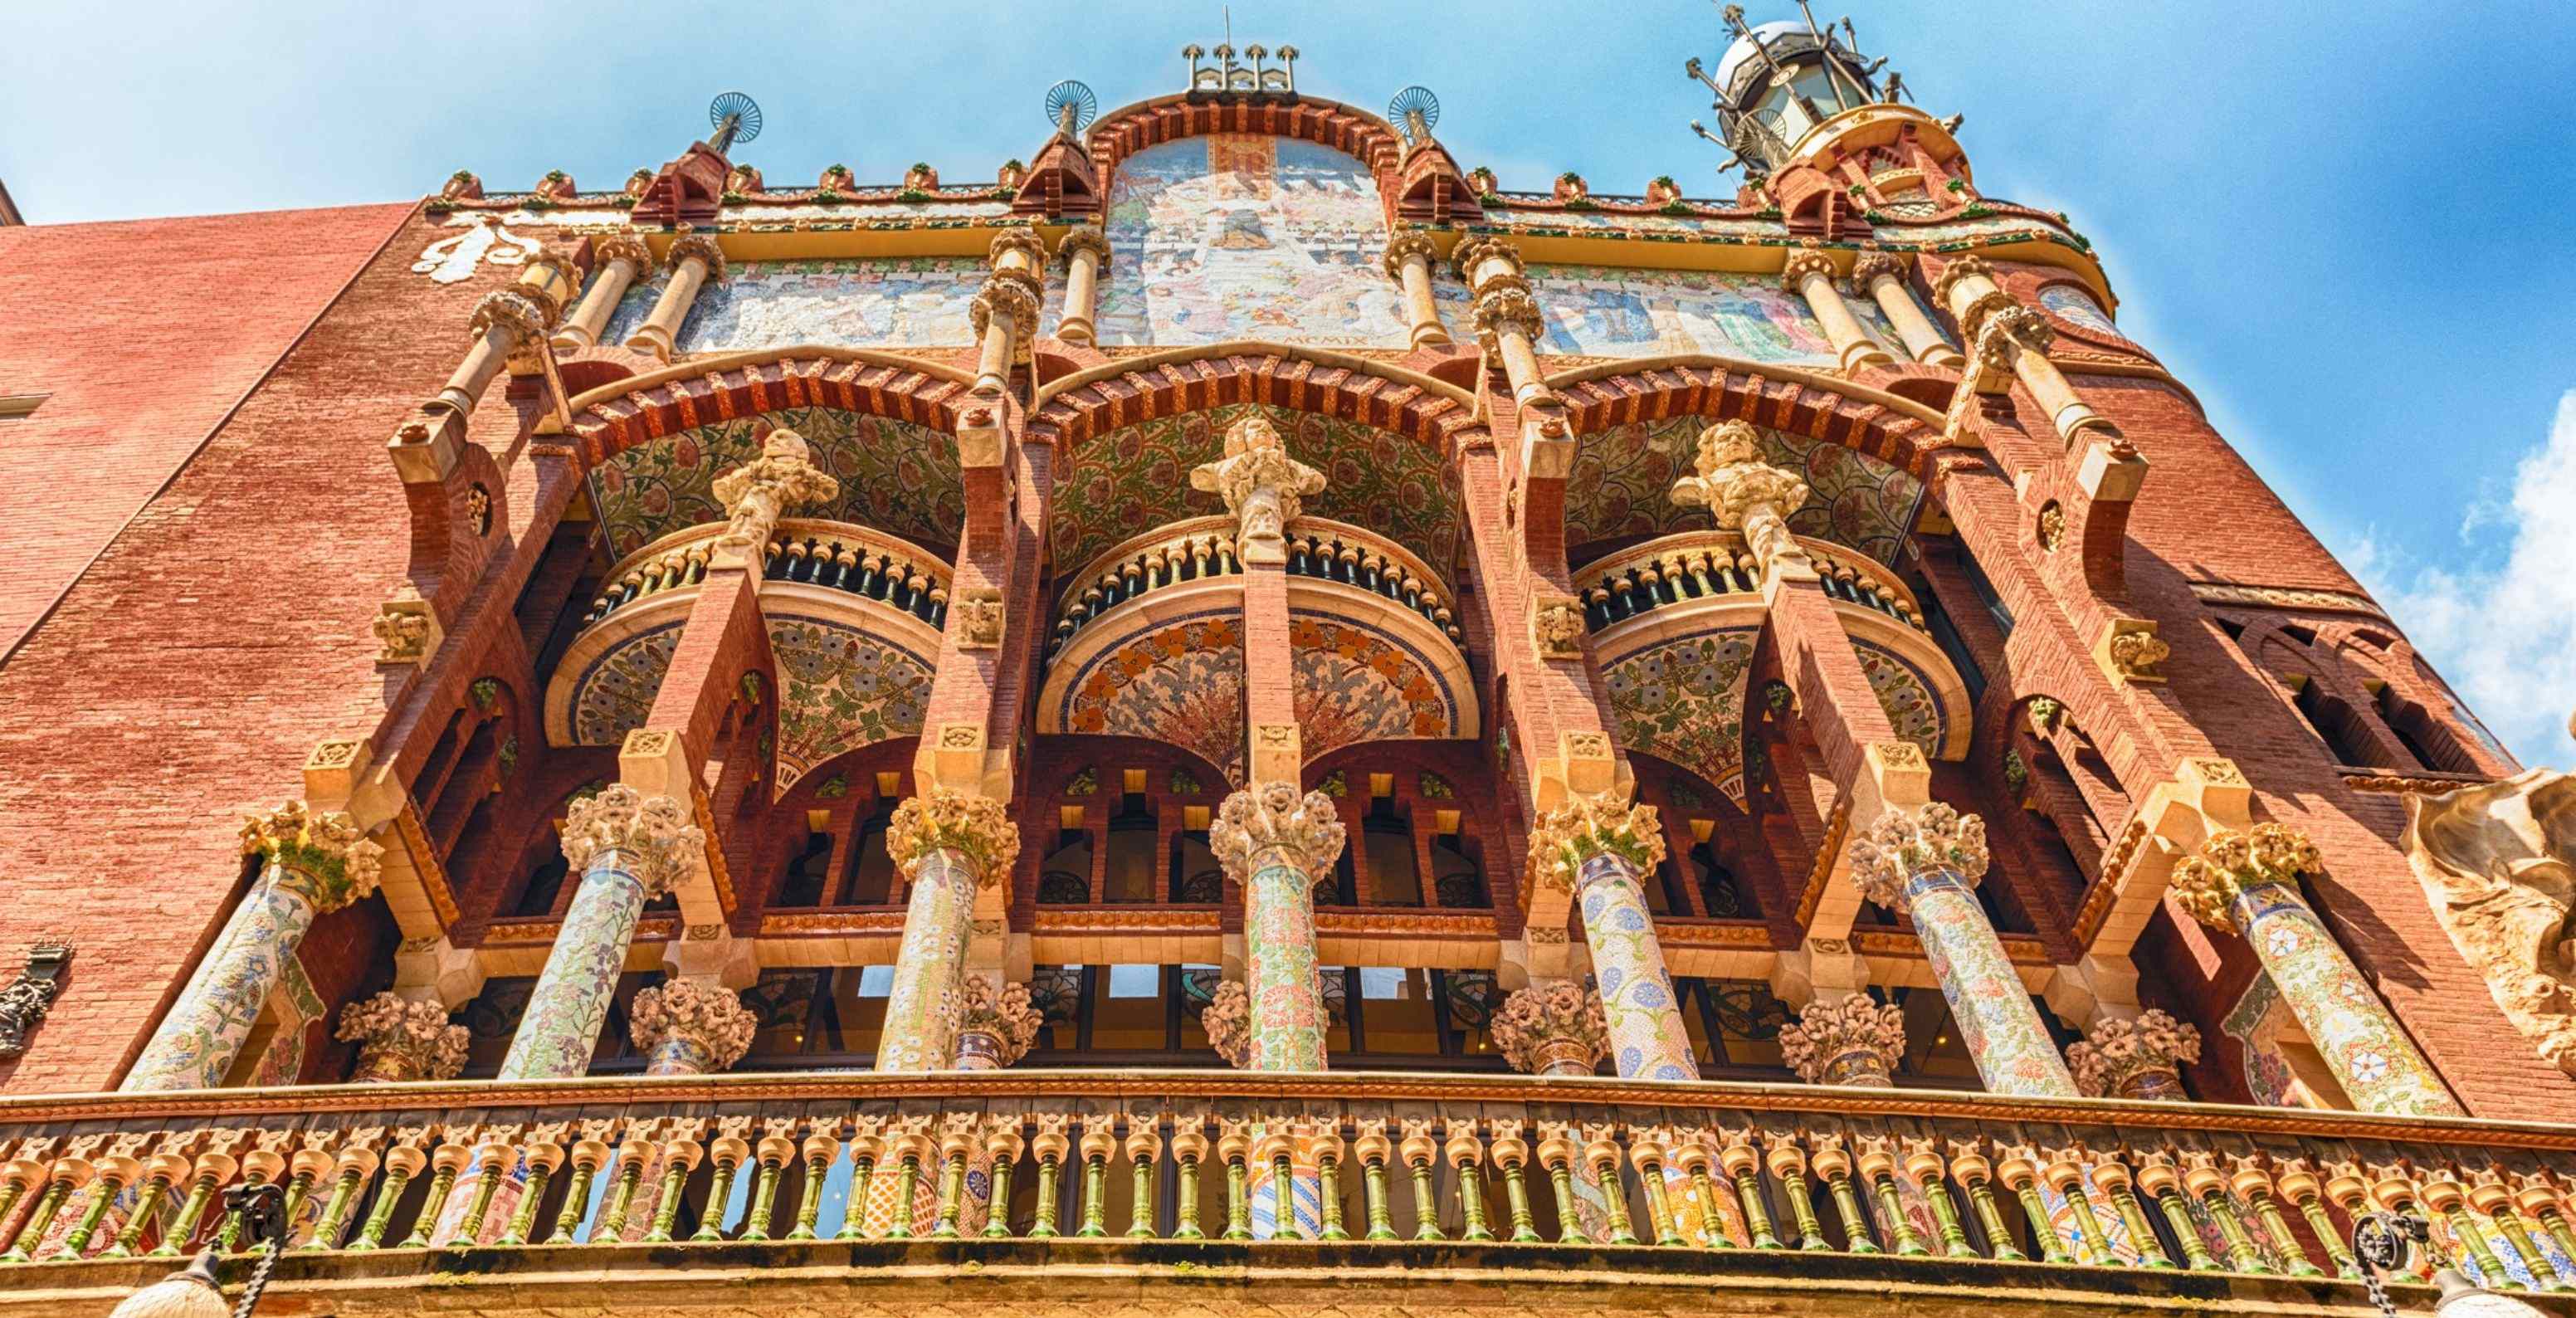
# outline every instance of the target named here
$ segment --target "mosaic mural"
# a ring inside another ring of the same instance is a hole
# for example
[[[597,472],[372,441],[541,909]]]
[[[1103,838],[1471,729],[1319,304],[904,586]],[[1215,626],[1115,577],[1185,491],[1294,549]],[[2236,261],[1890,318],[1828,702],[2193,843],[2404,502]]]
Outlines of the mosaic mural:
[[[1073,572],[1123,539],[1168,522],[1225,511],[1217,495],[1191,489],[1189,471],[1223,455],[1223,432],[1250,409],[1259,408],[1281,432],[1291,455],[1327,473],[1326,490],[1303,500],[1305,513],[1366,526],[1395,540],[1439,570],[1450,562],[1459,527],[1457,499],[1442,457],[1425,444],[1365,424],[1260,404],[1237,404],[1143,422],[1091,439],[1076,450],[1058,488],[1052,530],[1056,569]]]
[[[794,429],[813,448],[812,460],[839,480],[840,496],[828,506],[796,510],[796,515],[863,524],[935,549],[956,543],[964,514],[963,486],[953,436],[912,423],[833,408],[789,408],[695,427],[625,450],[594,470],[588,479],[592,501],[613,555],[623,556],[672,531],[725,518],[711,487],[717,476],[757,456],[761,437],[773,426]]]
[[[2069,324],[2083,330],[2118,339],[2126,339],[2099,303],[2084,290],[2071,284],[2057,283],[2045,286],[2038,291],[2037,300],[2048,313]]]
[[[627,731],[644,725],[675,651],[683,624],[679,620],[618,645],[599,657],[577,678],[571,717],[573,740],[578,745],[615,745],[621,743]]]
[[[1232,614],[1184,620],[1128,641],[1116,650],[1095,658],[1075,677],[1062,714],[1062,732],[1152,737],[1192,750],[1219,768],[1232,784],[1244,781],[1242,640],[1239,621]]]
[[[704,286],[682,325],[677,347],[680,353],[735,351],[789,345],[852,347],[901,346],[971,346],[975,341],[967,307],[987,276],[989,264],[981,257],[914,257],[906,258],[747,262],[731,266],[724,280]],[[669,280],[667,270],[629,287],[600,341],[620,345],[644,323]]]
[[[1119,162],[1108,196],[1104,228],[1114,255],[1101,289],[1096,323],[1100,344],[1180,346],[1249,338],[1328,347],[1403,347],[1408,339],[1398,288],[1379,268],[1387,236],[1375,179],[1361,161],[1324,145],[1296,139],[1228,133],[1182,139],[1148,148]]]
[[[1688,473],[1699,433],[1711,423],[1707,417],[1688,416],[1619,425],[1583,436],[1566,487],[1566,542],[1575,548],[1611,539],[1655,536],[1710,526],[1706,511],[1672,504],[1668,493],[1675,478]],[[1923,500],[1922,484],[1899,469],[1827,441],[1762,430],[1765,461],[1797,471],[1810,487],[1809,500],[1787,518],[1794,531],[1849,546],[1885,563],[1894,560]]]
[[[1938,756],[1946,729],[1944,713],[1921,672],[1897,654],[1870,642],[1853,638],[1858,661],[1898,737],[1915,742],[1929,755]]]
[[[1291,620],[1295,705],[1303,753],[1310,760],[1339,747],[1366,741],[1396,738],[1442,738],[1456,735],[1457,720],[1450,695],[1420,658],[1384,637],[1352,623],[1301,616]]]
[[[1776,276],[1704,271],[1624,269],[1604,266],[1531,264],[1527,271],[1548,320],[1540,351],[1624,357],[1705,353],[1769,363],[1833,367],[1838,355],[1800,296],[1782,288]]]
[[[1616,731],[1622,747],[1650,754],[1690,770],[1725,793],[1740,808],[1743,802],[1742,723],[1747,671],[1760,633],[1756,628],[1713,631],[1652,646],[1605,666],[1603,673],[1616,718]]]
[[[789,615],[768,617],[769,638],[783,689],[779,713],[775,790],[781,793],[813,768],[842,753],[881,741],[920,734],[934,669],[930,659],[845,624]]]

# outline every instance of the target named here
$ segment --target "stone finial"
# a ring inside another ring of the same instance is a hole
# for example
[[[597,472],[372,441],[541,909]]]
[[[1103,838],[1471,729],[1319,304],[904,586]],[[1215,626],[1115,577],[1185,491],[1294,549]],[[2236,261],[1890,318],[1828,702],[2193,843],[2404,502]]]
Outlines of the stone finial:
[[[1089,252],[1103,270],[1112,258],[1112,246],[1101,229],[1086,226],[1070,229],[1058,243],[1058,255],[1069,264],[1077,253]]]
[[[2133,1020],[2105,1016],[2091,1027],[2088,1040],[2071,1045],[2066,1052],[2070,1068],[2081,1090],[2089,1096],[2181,1101],[2185,1096],[2178,1073],[2181,1065],[2199,1061],[2201,1042],[2197,1029],[2161,1010],[2149,1009]]]
[[[717,543],[747,553],[755,567],[780,518],[792,507],[826,502],[839,495],[839,482],[813,465],[809,446],[797,432],[783,427],[772,430],[763,440],[761,456],[715,479],[711,490],[730,516],[727,529]]]
[[[1476,291],[1471,318],[1481,344],[1490,344],[1508,330],[1533,341],[1544,331],[1544,315],[1526,278],[1517,274],[1491,275]]]
[[[1229,1065],[1241,1069],[1248,1065],[1251,1042],[1249,989],[1240,981],[1229,980],[1218,985],[1201,1016],[1202,1026],[1212,1046]]]
[[[1006,256],[1017,255],[1028,269],[1042,269],[1046,259],[1044,241],[1029,229],[1006,229],[997,234],[988,246],[988,263],[997,267],[1005,264]]]
[[[1044,1017],[1035,1009],[1028,985],[1017,981],[999,983],[982,975],[968,976],[959,1003],[956,1022],[957,1069],[1005,1069],[1020,1060],[1034,1043]]]
[[[1301,514],[1301,497],[1321,492],[1327,483],[1323,472],[1291,458],[1276,427],[1257,410],[1236,421],[1225,434],[1225,458],[1194,468],[1190,477],[1193,488],[1218,493],[1238,522],[1239,553],[1247,561],[1285,561],[1284,526]]]
[[[289,801],[267,814],[244,815],[240,835],[244,852],[264,855],[323,914],[365,898],[378,888],[383,847],[369,841],[351,816],[344,812],[311,813],[303,801]]]
[[[934,787],[907,800],[896,809],[888,830],[888,850],[908,881],[918,881],[920,868],[934,852],[950,852],[963,858],[977,887],[989,887],[1001,882],[1016,861],[1021,841],[1002,801],[945,787]]]
[[[371,628],[380,645],[376,663],[384,665],[426,667],[442,636],[434,608],[408,579],[397,584],[381,606]]]
[[[636,993],[629,1011],[633,1044],[648,1055],[648,1075],[689,1075],[721,1072],[737,1062],[747,1051],[758,1026],[757,1017],[743,1005],[735,991],[694,980],[678,979]]]
[[[1951,304],[1951,293],[1960,283],[1973,279],[1993,282],[1993,269],[1983,258],[1972,255],[1965,255],[1947,261],[1933,287],[1934,298],[1944,306]]]
[[[1533,885],[1577,892],[1584,881],[1583,866],[1597,855],[1616,855],[1639,873],[1649,872],[1665,858],[1666,850],[1659,818],[1652,805],[1627,803],[1624,791],[1571,796],[1566,804],[1543,814],[1531,832],[1526,873]]]
[[[1920,872],[1947,868],[1972,885],[1986,872],[1989,861],[1983,820],[1975,814],[1963,814],[1937,800],[1913,810],[1893,806],[1851,843],[1852,877],[1869,901],[1893,908],[1901,902],[1907,883]]]
[[[1830,285],[1836,277],[1834,261],[1822,251],[1804,250],[1791,254],[1783,267],[1782,282],[1784,289],[1793,293],[1803,292],[1805,280],[1811,277],[1822,277]]]
[[[1414,259],[1421,259],[1427,264],[1436,260],[1438,255],[1437,246],[1426,234],[1418,231],[1407,231],[1395,235],[1389,241],[1382,256],[1382,269],[1390,280],[1401,282],[1405,264]]]
[[[2188,912],[2207,926],[2227,933],[2236,929],[2232,913],[2238,899],[2250,887],[2272,884],[2295,888],[2296,875],[2323,872],[2321,852],[2304,834],[2277,824],[2263,823],[2246,830],[2222,830],[2205,841],[2198,854],[2175,864],[2170,887]]]
[[[642,886],[648,901],[669,891],[705,869],[706,834],[695,823],[689,806],[664,794],[649,796],[622,782],[569,805],[562,833],[562,849],[574,873],[587,872],[594,860],[614,856]]]
[[[1493,1019],[1489,1030],[1493,1041],[1516,1070],[1537,1075],[1590,1075],[1609,1054],[1606,1018],[1598,993],[1576,981],[1560,979],[1530,986],[1511,993]]]
[[[1034,275],[1015,267],[995,271],[987,277],[981,289],[968,305],[971,328],[979,339],[986,334],[995,315],[1008,316],[1015,336],[1024,337],[1035,330],[1042,300],[1040,288]]]
[[[1892,1004],[1879,1004],[1863,994],[1850,994],[1833,1001],[1818,999],[1802,1010],[1798,1021],[1779,1032],[1783,1062],[1808,1083],[1892,1087],[1891,1073],[1906,1049],[1902,1010]]]
[[[477,302],[469,322],[469,334],[477,338],[496,328],[504,329],[514,341],[529,341],[544,334],[553,328],[557,315],[544,299],[529,296],[522,288],[513,287],[488,292]]]
[[[1305,873],[1313,884],[1331,880],[1347,834],[1330,797],[1316,791],[1300,795],[1294,783],[1272,780],[1233,792],[1221,805],[1210,833],[1211,848],[1231,878],[1246,885],[1258,871],[1282,865]]]
[[[342,1012],[335,1038],[360,1045],[354,1083],[373,1083],[454,1079],[466,1061],[470,1035],[465,1026],[451,1024],[446,1009],[436,1000],[408,1000],[388,991],[349,1004]]]
[[[1452,252],[1452,258],[1458,278],[1480,293],[1483,287],[1475,280],[1478,268],[1488,262],[1500,262],[1506,269],[1488,278],[1500,278],[1503,274],[1520,275],[1526,269],[1517,245],[1499,235],[1469,236],[1460,242]],[[1480,176],[1488,171],[1478,170]]]

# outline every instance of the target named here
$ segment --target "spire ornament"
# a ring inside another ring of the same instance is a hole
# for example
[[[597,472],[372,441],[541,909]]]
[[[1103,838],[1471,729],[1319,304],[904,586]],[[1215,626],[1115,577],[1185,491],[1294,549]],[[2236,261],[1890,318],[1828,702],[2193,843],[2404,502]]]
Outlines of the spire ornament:
[[[1514,1069],[1533,1075],[1590,1075],[1611,1053],[1606,1016],[1599,994],[1581,983],[1568,979],[1533,985],[1511,993],[1491,1023],[1490,1036]]]
[[[407,1000],[391,992],[381,992],[368,999],[350,1003],[342,1012],[335,1039],[360,1045],[353,1083],[383,1083],[424,1080],[443,1081],[459,1076],[467,1057],[470,1035],[465,1026],[450,1023],[446,1009],[436,1000]]]
[[[1856,993],[1831,1001],[1817,999],[1801,1011],[1798,1021],[1780,1031],[1782,1062],[1808,1083],[1892,1088],[1891,1072],[1904,1055],[1905,1043],[1903,1010]]]
[[[1327,482],[1322,471],[1292,459],[1277,428],[1257,410],[1236,421],[1226,432],[1224,459],[1194,468],[1190,479],[1194,489],[1217,492],[1238,522],[1239,555],[1244,562],[1286,562],[1284,527],[1300,515],[1302,497],[1322,492]]]
[[[665,894],[704,870],[706,839],[687,806],[665,795],[646,796],[631,785],[619,783],[569,805],[561,839],[564,855],[575,874],[588,871],[596,860],[615,855],[642,885],[646,902]]]

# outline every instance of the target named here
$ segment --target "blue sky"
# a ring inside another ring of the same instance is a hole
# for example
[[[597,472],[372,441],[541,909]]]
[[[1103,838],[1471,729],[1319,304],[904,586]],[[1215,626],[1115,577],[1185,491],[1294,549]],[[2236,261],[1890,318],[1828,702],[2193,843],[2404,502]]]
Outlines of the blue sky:
[[[2576,169],[2576,121],[2559,102],[2576,73],[2564,2],[2269,4],[1835,0],[1931,110],[1967,114],[1962,136],[1987,193],[2070,213],[2105,259],[2125,327],[2196,389],[2220,428],[2381,596],[2496,731],[2533,763],[2574,759],[2563,724],[2576,697],[2576,258],[2565,212]],[[61,2],[20,7],[0,56],[0,176],[33,221],[56,222],[411,198],[467,167],[496,187],[524,187],[553,167],[601,189],[685,146],[716,90],[748,90],[767,111],[766,133],[738,155],[777,181],[805,181],[837,161],[866,181],[892,181],[917,158],[955,181],[980,178],[1043,141],[1042,92],[1064,76],[1087,80],[1105,108],[1180,89],[1182,44],[1221,39],[1219,3],[673,5],[188,3],[146,0],[104,10]],[[1303,89],[1374,108],[1410,82],[1431,86],[1445,107],[1438,134],[1466,166],[1491,165],[1509,188],[1539,188],[1570,167],[1602,192],[1631,192],[1669,171],[1694,195],[1732,193],[1686,125],[1707,103],[1679,65],[1725,46],[1714,4],[1690,0],[1361,6],[1281,0],[1233,16],[1236,43],[1296,44]],[[114,74],[101,76],[101,19],[112,12]],[[1792,0],[1760,0],[1752,18],[1796,17]]]

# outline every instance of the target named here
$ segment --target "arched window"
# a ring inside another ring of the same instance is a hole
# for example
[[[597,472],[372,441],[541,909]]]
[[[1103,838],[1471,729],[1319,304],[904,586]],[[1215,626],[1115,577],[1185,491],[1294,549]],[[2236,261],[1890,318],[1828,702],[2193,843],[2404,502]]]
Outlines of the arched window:
[[[1056,847],[1043,860],[1037,898],[1043,904],[1083,904],[1091,901],[1092,845],[1089,830],[1068,829],[1060,832]]]
[[[2404,697],[2393,684],[2383,684],[2375,695],[2376,708],[2383,722],[2413,757],[2426,769],[2453,772],[2477,772],[2477,763],[2451,731],[2422,704]]]
[[[831,874],[830,864],[834,842],[830,834],[810,831],[801,850],[790,862],[777,890],[777,896],[771,905],[781,907],[813,907],[828,903]]]
[[[1443,834],[1431,839],[1431,854],[1435,895],[1440,906],[1453,909],[1488,909],[1492,903],[1482,867],[1465,849],[1457,834]]]
[[[1210,847],[1207,831],[1176,832],[1171,845],[1171,901],[1181,904],[1215,905],[1223,901],[1224,874]]]
[[[2327,747],[2337,763],[2365,767],[2397,767],[2384,764],[2348,704],[2324,691],[2318,681],[2311,677],[2299,682],[2293,701],[2294,707]]]
[[[1374,906],[1422,906],[1423,891],[1410,822],[1391,797],[1377,797],[1363,819],[1362,833]]]

